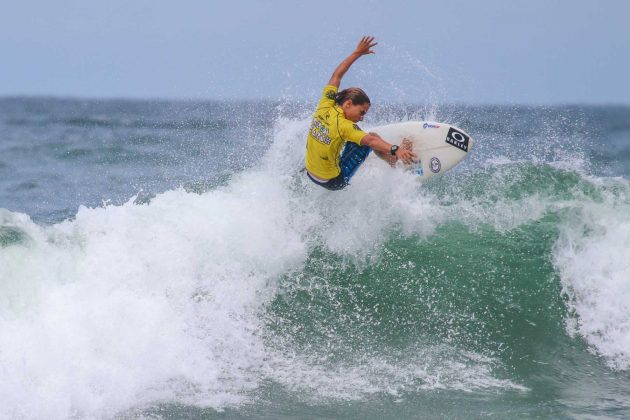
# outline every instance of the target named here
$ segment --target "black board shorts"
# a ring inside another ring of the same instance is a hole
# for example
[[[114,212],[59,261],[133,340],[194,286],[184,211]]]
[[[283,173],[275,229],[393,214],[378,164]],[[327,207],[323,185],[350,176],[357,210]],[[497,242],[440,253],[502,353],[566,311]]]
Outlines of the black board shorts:
[[[334,178],[325,182],[320,181],[316,179],[307,171],[307,175],[311,181],[318,185],[330,190],[339,190],[344,188],[347,184],[342,174],[341,174]]]

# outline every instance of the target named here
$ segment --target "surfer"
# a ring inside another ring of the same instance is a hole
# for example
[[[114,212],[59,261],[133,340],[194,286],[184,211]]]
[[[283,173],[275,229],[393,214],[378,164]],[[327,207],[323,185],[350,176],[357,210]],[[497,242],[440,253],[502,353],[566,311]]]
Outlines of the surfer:
[[[388,143],[376,133],[368,133],[360,129],[357,123],[363,120],[371,105],[369,97],[362,89],[353,87],[338,91],[341,80],[353,63],[363,55],[374,54],[373,47],[377,45],[373,37],[364,36],[360,41],[354,51],[337,66],[324,90],[308,132],[305,162],[308,177],[315,183],[330,190],[339,190],[348,185],[350,179],[372,150],[392,166],[399,160],[407,164],[411,164],[416,155],[411,150],[411,143],[403,141],[402,147]]]

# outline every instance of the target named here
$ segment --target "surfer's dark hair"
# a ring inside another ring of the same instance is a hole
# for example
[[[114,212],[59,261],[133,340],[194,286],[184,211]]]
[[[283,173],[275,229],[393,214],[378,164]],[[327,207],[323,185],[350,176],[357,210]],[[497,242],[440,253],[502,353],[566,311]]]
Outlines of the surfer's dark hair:
[[[353,105],[371,104],[370,100],[366,93],[362,89],[353,87],[342,90],[335,95],[335,102],[337,105],[341,105],[348,100],[351,100]]]

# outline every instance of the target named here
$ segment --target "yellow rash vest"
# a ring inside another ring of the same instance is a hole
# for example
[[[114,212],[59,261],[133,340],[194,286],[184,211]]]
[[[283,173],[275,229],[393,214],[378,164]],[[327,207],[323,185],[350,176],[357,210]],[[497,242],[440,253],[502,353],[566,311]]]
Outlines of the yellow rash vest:
[[[361,145],[361,139],[368,134],[360,129],[356,124],[345,118],[342,108],[335,104],[334,98],[338,90],[336,86],[326,85],[316,111],[313,116],[312,122],[308,132],[305,165],[309,173],[321,179],[328,180],[337,177],[340,173],[339,159],[342,147],[348,141]]]

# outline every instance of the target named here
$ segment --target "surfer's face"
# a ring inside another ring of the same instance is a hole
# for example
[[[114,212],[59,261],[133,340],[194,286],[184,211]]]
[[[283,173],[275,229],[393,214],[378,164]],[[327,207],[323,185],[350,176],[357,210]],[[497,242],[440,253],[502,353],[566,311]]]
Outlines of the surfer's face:
[[[349,120],[356,123],[357,122],[362,121],[366,113],[368,112],[370,105],[369,103],[366,103],[358,105],[353,104],[351,100],[347,100],[342,106],[344,112],[344,116]]]

